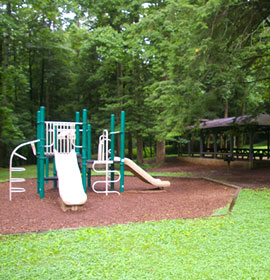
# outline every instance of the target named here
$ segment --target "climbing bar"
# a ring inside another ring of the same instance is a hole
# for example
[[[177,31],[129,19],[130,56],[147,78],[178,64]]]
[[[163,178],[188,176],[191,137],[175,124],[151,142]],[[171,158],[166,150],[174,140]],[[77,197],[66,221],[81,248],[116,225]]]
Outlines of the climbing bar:
[[[9,166],[9,199],[11,202],[12,198],[12,193],[17,192],[25,192],[25,188],[21,187],[15,187],[14,188],[13,183],[18,183],[25,182],[25,179],[23,178],[17,178],[13,177],[13,172],[21,172],[25,171],[25,168],[23,167],[14,167],[13,164],[13,160],[14,156],[16,156],[22,159],[27,160],[27,158],[17,153],[17,150],[24,146],[29,145],[33,146],[36,143],[40,141],[41,140],[32,140],[34,141],[30,141],[21,144],[16,147],[15,148],[12,152],[10,157]]]
[[[110,134],[120,134],[122,132],[120,131],[116,131],[114,132],[110,132]]]
[[[26,160],[27,160],[27,158],[17,153],[15,153],[13,154],[20,158]]]
[[[49,181],[57,181],[58,179],[58,177],[56,176],[52,176],[54,177],[44,177],[44,180]]]

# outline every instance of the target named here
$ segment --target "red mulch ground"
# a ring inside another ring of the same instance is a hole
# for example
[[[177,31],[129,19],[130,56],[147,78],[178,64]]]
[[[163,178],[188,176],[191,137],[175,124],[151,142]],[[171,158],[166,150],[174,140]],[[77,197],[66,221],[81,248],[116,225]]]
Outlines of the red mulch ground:
[[[107,196],[103,194],[97,194],[88,189],[88,200],[83,209],[76,211],[69,210],[64,213],[60,206],[58,190],[53,188],[52,182],[46,185],[45,194],[45,198],[40,200],[36,192],[36,180],[32,179],[20,184],[26,188],[26,193],[14,193],[12,201],[8,201],[8,183],[4,183],[0,184],[0,233],[3,234],[44,231],[65,228],[72,228],[98,226],[103,225],[122,224],[132,222],[142,222],[152,220],[193,218],[209,216],[214,210],[225,206],[230,202],[235,190],[226,186],[200,179],[166,178],[162,179],[171,181],[171,186],[163,191],[144,191],[154,187],[144,183],[135,177],[125,176],[125,192],[120,195],[115,194],[111,194]],[[223,179],[235,184],[250,187],[269,187],[270,180],[267,170],[257,171],[235,171],[222,168],[211,168],[203,166],[193,165],[177,161],[168,162],[162,167],[158,168],[159,171],[179,172],[184,171],[200,176],[206,176],[218,179]],[[94,181],[98,177],[93,177]]]

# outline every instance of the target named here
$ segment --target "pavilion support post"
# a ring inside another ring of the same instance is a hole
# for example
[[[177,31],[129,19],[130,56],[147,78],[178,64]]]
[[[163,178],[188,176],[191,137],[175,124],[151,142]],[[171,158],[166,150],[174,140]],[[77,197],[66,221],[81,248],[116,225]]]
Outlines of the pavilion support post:
[[[234,142],[233,135],[231,132],[230,137],[230,157],[233,157],[233,152]]]
[[[239,153],[240,141],[240,137],[242,136],[238,135],[236,139],[236,157],[239,158]]]
[[[217,134],[216,131],[213,135],[214,143],[214,157],[216,160],[217,156]]]
[[[223,148],[223,137],[224,136],[220,135],[220,150],[224,149]]]
[[[253,168],[253,164],[254,156],[253,158],[254,150],[253,152],[254,140],[254,131],[250,131],[249,134],[249,147],[250,145],[249,152],[249,158],[250,168]]]
[[[205,151],[210,152],[210,136],[211,138],[210,133],[208,133],[207,136],[207,150]]]
[[[268,129],[267,134],[267,157],[269,160],[270,156],[270,132]]]
[[[227,139],[228,141],[227,137],[228,138],[226,134],[224,137],[224,147],[226,152],[228,152],[228,142]]]
[[[200,134],[200,157],[203,157],[204,141],[204,137],[203,134]]]

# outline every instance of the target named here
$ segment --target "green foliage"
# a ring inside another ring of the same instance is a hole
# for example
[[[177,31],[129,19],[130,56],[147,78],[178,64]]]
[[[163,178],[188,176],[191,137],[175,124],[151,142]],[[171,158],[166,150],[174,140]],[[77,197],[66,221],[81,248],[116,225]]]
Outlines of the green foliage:
[[[73,230],[65,230],[36,234],[29,234],[10,236],[2,236],[0,242],[1,254],[0,258],[1,262],[0,277],[6,279],[71,279],[211,279],[269,279],[270,265],[269,259],[270,249],[267,243],[270,232],[270,210],[269,206],[270,192],[266,189],[258,191],[244,190],[243,189],[231,216],[189,220],[169,220],[104,227],[88,228]]]
[[[108,119],[111,113],[116,114],[117,126],[121,109],[126,111],[126,129],[132,138],[145,139],[150,136],[156,141],[169,140],[184,133],[186,126],[202,118],[212,119],[219,117],[270,112],[269,77],[269,0],[244,1],[240,0],[218,0],[204,1],[182,0],[154,1],[146,2],[138,0],[65,1],[21,1],[13,0],[0,3],[0,43],[1,47],[0,64],[0,166],[6,163],[5,155],[15,139],[30,139],[35,133],[36,112],[40,105],[46,105],[47,120],[73,120],[75,112],[87,107],[93,128],[93,139],[96,139],[103,128],[108,127]]]

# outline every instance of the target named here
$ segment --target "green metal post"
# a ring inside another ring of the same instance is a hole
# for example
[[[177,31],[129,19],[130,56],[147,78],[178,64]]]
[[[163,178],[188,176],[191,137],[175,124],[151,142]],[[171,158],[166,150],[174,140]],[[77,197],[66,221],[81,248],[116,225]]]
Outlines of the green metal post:
[[[49,159],[47,156],[45,160],[46,166],[46,170],[45,168],[46,172],[45,170],[46,174],[45,172],[47,178],[48,176],[49,178]],[[46,180],[45,183],[48,184],[48,180]]]
[[[40,183],[40,167],[39,169],[40,161],[40,142],[37,142],[36,147],[37,147],[37,151],[36,155],[37,159],[37,193],[39,193]],[[37,139],[41,140],[40,139],[40,111],[37,111]]]
[[[82,141],[82,182],[83,184],[84,190],[86,193],[86,179],[87,159],[87,110],[85,109],[84,108],[82,114],[83,120],[83,124]]]
[[[88,124],[87,137],[87,159],[90,160],[91,160],[91,126],[92,125]],[[91,187],[91,168],[88,168],[88,187]]]
[[[54,131],[54,149],[58,150],[57,149],[57,126],[55,126]],[[56,167],[55,162],[55,156],[53,159],[53,176],[56,177],[57,175]],[[57,187],[57,183],[55,180],[53,183],[53,187],[55,188]]]
[[[44,154],[45,136],[45,107],[41,106],[43,107],[40,107],[40,161],[39,165],[40,175],[40,181],[39,192],[41,200],[43,197],[44,199],[44,162],[45,158]]]
[[[115,127],[115,116],[113,113],[111,116],[111,160],[114,161],[114,157],[115,143],[115,133],[114,135]],[[111,172],[111,181],[114,181],[114,172]],[[112,163],[110,167],[111,170],[114,170],[114,163]],[[114,182],[111,182],[111,189],[114,189]]]
[[[91,126],[92,125],[88,124],[87,135],[87,159],[90,160],[91,160]]]
[[[124,190],[124,167],[125,149],[125,112],[123,111],[121,111],[121,121],[120,138],[120,176],[121,174],[120,183],[120,192],[123,192]]]
[[[75,145],[78,146],[80,145],[80,133],[79,128],[80,130],[80,125],[77,124],[75,125],[76,133]],[[78,122],[80,122],[80,112],[76,112],[75,116],[75,120],[76,124]],[[75,152],[77,153],[81,152],[79,150],[79,148],[75,147]]]

